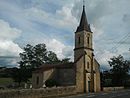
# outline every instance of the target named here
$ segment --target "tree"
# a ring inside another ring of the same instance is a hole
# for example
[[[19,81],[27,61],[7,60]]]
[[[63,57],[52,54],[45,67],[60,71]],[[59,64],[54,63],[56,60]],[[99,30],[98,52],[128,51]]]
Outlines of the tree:
[[[55,53],[51,51],[47,51],[46,46],[45,44],[39,44],[34,46],[27,44],[25,48],[24,46],[24,51],[25,52],[21,53],[20,54],[21,61],[19,62],[20,66],[25,66],[30,68],[33,69],[37,68],[42,65],[48,63],[52,63],[50,64],[55,63],[60,62],[60,61]]]
[[[114,57],[109,60],[111,61],[108,61],[108,62],[110,66],[111,67],[112,67],[110,71],[112,72],[112,81],[113,85],[119,86],[124,85],[125,79],[127,78],[130,67],[130,62],[126,60],[124,60],[123,56],[120,55],[117,57],[114,56]]]
[[[19,69],[17,69],[15,73],[13,75],[13,79],[20,84],[22,82],[27,82],[29,79],[30,77],[31,79],[32,71],[44,64],[48,64],[63,63],[68,63],[70,59],[66,58],[61,60],[59,60],[57,56],[54,52],[50,51],[47,51],[46,46],[45,44],[38,44],[34,46],[33,46],[29,44],[28,44],[24,47],[24,51],[25,52],[21,53],[20,54],[21,61],[17,62],[19,63]]]
[[[63,63],[69,63],[70,62],[70,58],[65,58],[60,61]]]
[[[112,78],[111,79],[112,75],[111,72],[106,70],[107,71],[103,71],[100,73],[101,85],[102,88],[101,88],[103,91],[103,87],[109,87],[113,86],[111,82]]]
[[[22,82],[26,82],[26,84],[29,80],[30,74],[30,70],[25,69],[25,67],[23,68],[15,68],[15,70],[11,73],[12,77],[12,78],[14,81],[14,82],[18,83],[19,88]]]
[[[44,44],[39,44],[35,46],[34,46],[27,44],[25,48],[24,46],[24,51],[25,52],[21,53],[20,54],[21,61],[19,62],[20,66],[30,67],[28,68],[33,69],[34,69],[40,66],[46,62],[47,60],[47,52],[46,45]]]
[[[51,51],[50,50],[47,54],[47,59],[46,63],[53,64],[60,62],[60,61],[55,53]]]

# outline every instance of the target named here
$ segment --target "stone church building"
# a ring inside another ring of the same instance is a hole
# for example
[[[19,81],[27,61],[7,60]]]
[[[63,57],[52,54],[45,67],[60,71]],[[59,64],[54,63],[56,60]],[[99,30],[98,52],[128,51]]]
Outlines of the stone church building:
[[[91,31],[90,26],[88,23],[85,11],[85,6],[83,6],[83,9],[79,26],[78,26],[76,31],[75,34],[75,42],[74,57],[74,61],[73,63],[55,64],[45,64],[35,70],[32,75],[32,84],[33,88],[40,88],[44,87],[45,83],[45,81],[49,79],[53,79],[57,81],[58,82],[58,86],[70,86],[74,85],[76,88],[76,92],[96,92],[100,91],[100,66],[96,59],[94,57],[93,40],[92,41],[93,36],[93,32]]]

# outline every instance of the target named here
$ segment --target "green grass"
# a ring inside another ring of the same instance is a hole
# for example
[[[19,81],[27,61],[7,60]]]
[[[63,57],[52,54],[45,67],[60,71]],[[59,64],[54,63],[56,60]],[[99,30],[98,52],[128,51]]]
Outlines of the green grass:
[[[0,78],[0,85],[8,85],[13,83],[13,80],[10,78]]]

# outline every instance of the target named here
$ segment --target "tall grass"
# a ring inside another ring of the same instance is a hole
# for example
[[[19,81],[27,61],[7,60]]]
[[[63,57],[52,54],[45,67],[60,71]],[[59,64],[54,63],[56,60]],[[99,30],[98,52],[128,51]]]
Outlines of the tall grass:
[[[3,85],[8,85],[13,83],[13,79],[11,78],[0,78],[0,85],[3,86],[1,85],[5,86]]]

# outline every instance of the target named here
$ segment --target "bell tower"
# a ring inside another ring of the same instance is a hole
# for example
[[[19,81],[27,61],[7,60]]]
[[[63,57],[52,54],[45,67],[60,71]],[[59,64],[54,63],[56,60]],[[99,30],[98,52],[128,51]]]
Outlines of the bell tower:
[[[87,54],[88,51],[89,52],[93,52],[92,41],[92,33],[90,27],[90,25],[88,23],[85,11],[85,7],[83,4],[83,9],[81,18],[79,26],[78,26],[76,31],[75,34],[75,42],[74,57],[75,62],[84,52],[85,50]]]
[[[92,38],[93,32],[91,32],[90,25],[88,23],[85,11],[85,5],[83,5],[83,9],[81,17],[79,26],[78,26],[76,31],[75,34],[75,43],[74,56],[74,60],[76,63],[76,80],[77,92],[88,92],[93,91],[94,87],[94,82],[93,82],[94,80],[92,72],[93,68],[93,51]]]

